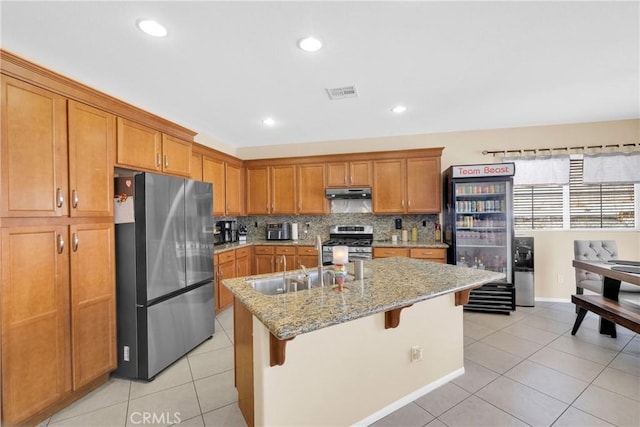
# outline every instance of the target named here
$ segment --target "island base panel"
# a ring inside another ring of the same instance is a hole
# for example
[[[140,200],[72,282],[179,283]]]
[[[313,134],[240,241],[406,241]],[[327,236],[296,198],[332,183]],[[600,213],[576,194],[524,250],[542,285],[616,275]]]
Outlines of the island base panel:
[[[425,393],[464,372],[463,361],[463,312],[461,306],[456,307],[454,293],[413,304],[402,311],[402,321],[397,328],[385,329],[385,314],[381,313],[300,335],[288,343],[286,364],[270,367],[270,333],[257,318],[253,318],[254,401],[255,425],[300,426],[353,425],[365,420],[372,422],[372,415],[380,418],[407,403],[406,397],[417,398],[416,393]],[[410,356],[413,345],[423,348],[423,360],[412,361]]]

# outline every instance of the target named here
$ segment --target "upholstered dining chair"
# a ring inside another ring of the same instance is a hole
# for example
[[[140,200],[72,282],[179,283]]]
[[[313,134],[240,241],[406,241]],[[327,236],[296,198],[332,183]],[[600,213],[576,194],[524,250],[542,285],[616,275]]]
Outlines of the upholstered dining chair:
[[[618,254],[617,245],[615,240],[574,240],[574,257],[576,260],[591,261],[606,261],[618,259]],[[576,286],[576,294],[583,294],[585,289],[595,293],[602,294],[603,280],[603,276],[575,268]],[[633,285],[625,282],[621,282],[619,299],[629,300],[640,305],[640,286]]]

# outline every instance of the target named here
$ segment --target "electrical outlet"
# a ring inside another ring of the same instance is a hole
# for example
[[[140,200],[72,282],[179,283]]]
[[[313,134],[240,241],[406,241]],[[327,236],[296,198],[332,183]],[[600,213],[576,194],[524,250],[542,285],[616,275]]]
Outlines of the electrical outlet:
[[[413,362],[422,360],[423,356],[423,348],[418,346],[413,346],[412,345],[410,354],[411,358],[412,363]]]
[[[125,361],[129,361],[130,359],[130,351],[129,346],[124,346],[123,351],[123,360]]]
[[[564,276],[561,274],[557,274],[557,284],[564,284]]]

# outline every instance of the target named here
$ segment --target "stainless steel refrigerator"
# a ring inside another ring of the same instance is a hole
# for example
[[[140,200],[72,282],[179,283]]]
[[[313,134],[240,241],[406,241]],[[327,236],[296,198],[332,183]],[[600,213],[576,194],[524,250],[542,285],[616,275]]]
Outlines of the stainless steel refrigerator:
[[[116,375],[137,379],[150,380],[163,370],[214,333],[214,314],[212,184],[151,173],[141,173],[133,176],[116,178],[114,203],[115,207],[118,360]]]
[[[488,284],[471,292],[469,303],[463,307],[467,310],[495,312],[508,314],[515,309],[515,290],[513,284],[513,241],[514,235],[512,197],[512,177],[516,171],[514,163],[455,165],[450,167],[443,173],[444,221],[444,243],[449,245],[447,257],[449,263],[471,268],[490,270],[505,273],[505,279],[499,282]]]

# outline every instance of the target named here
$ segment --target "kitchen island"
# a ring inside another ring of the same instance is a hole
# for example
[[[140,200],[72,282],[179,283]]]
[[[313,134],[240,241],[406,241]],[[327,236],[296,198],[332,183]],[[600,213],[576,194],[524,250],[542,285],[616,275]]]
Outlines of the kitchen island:
[[[244,277],[222,281],[234,295],[234,333],[236,385],[239,395],[239,405],[248,425],[321,425],[325,426],[366,425],[401,407],[420,396],[464,373],[463,354],[462,305],[471,289],[503,278],[503,274],[401,257],[365,261],[366,279],[347,282],[347,292],[337,292],[329,286],[279,295],[264,295],[256,291]],[[283,276],[277,273],[252,278]]]

